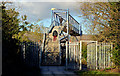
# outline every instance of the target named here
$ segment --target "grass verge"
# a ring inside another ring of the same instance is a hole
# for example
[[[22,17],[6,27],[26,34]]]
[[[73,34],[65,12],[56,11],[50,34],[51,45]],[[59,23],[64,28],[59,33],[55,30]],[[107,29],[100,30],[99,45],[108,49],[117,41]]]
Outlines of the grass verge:
[[[112,71],[106,72],[106,70],[101,71],[99,70],[93,70],[89,71],[75,71],[75,73],[79,76],[87,76],[85,75],[89,76],[93,75],[94,76],[107,76],[105,75],[110,76],[114,76],[112,75],[116,76],[120,76],[120,73],[118,72],[114,72]]]

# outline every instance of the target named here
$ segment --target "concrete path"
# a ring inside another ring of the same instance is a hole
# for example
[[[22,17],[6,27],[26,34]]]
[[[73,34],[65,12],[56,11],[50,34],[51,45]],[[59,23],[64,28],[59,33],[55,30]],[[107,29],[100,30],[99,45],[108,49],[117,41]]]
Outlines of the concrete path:
[[[65,66],[41,66],[41,72],[42,76],[47,76],[45,75],[54,76],[62,76],[60,75],[65,76],[78,76],[76,75],[75,74],[75,73],[71,71],[67,71],[65,70]]]

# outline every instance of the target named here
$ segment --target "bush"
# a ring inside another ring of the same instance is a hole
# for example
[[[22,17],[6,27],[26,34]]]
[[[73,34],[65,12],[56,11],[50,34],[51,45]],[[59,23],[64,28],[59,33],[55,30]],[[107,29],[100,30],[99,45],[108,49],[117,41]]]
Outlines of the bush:
[[[120,68],[120,45],[115,45],[115,47],[113,49],[112,53],[112,57],[111,58],[116,67],[116,68]]]

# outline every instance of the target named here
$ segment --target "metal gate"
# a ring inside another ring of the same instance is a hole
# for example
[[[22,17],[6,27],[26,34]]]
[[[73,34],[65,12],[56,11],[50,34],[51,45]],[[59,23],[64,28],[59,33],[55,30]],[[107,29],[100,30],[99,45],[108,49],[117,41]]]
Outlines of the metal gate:
[[[106,68],[112,66],[112,60],[111,62],[110,57],[112,57],[112,54],[110,53],[112,50],[113,45],[110,43],[100,43],[99,41],[99,43],[96,41],[81,41],[79,42],[72,42],[68,44],[68,42],[66,42],[66,69],[77,69],[82,70],[82,57],[83,59],[82,54],[82,42],[86,42],[87,44],[87,69],[101,69]]]
[[[26,66],[35,67],[39,68],[40,67],[41,59],[41,52],[42,48],[41,47],[41,43],[35,42],[24,42],[20,44],[21,48],[21,61],[23,61],[23,62]]]
[[[96,44],[94,43],[88,43],[87,48],[87,68],[92,69],[99,68],[97,69],[102,69],[112,66],[112,60],[111,62],[110,57],[112,57],[111,50],[112,52],[112,47],[113,47],[111,43],[98,43],[96,47]],[[93,65],[97,65],[97,67],[95,66]],[[97,55],[97,56],[94,55],[98,54]],[[96,50],[97,47],[97,51]]]
[[[78,42],[72,42],[72,43],[69,43],[69,46],[66,46],[66,68],[68,68],[68,69],[79,69],[79,66],[80,64],[79,63],[80,62],[80,51],[79,51],[79,43]],[[68,42],[66,42],[66,45],[68,45]],[[68,49],[68,47],[70,48]],[[68,50],[69,50],[69,51]]]

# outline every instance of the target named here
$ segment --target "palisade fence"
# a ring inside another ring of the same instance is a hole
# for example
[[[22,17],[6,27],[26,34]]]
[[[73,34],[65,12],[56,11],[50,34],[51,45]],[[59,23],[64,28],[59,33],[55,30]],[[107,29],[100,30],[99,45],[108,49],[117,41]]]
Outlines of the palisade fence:
[[[86,69],[103,69],[108,67],[113,66],[113,64],[110,58],[111,56],[112,58],[111,50],[112,52],[113,47],[112,43],[100,43],[99,41],[99,43],[96,41],[81,41],[79,42],[72,42],[68,44],[68,42],[65,42],[67,43],[65,44],[70,46],[66,46],[66,68],[69,69],[77,69],[81,70]],[[82,42],[87,42],[87,65],[85,66],[82,65],[82,58],[83,60],[82,53]]]
[[[20,43],[21,49],[21,58],[25,65],[31,67],[35,67],[39,68],[41,63],[42,50],[41,43],[37,42],[22,42],[24,43]]]
[[[97,45],[97,52],[96,52],[95,48],[96,49],[95,45],[96,47],[96,44],[94,43],[89,43],[87,46],[87,68],[91,69],[95,69],[96,68],[95,64],[96,66],[96,61],[97,63],[97,69],[104,69],[113,65],[112,61],[111,61],[110,57],[112,57],[111,50],[112,52],[113,46],[111,43],[100,43],[100,41]],[[97,53],[97,57],[96,54]]]

